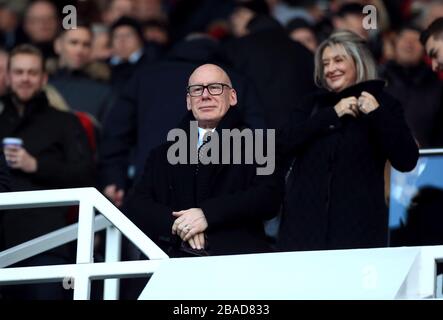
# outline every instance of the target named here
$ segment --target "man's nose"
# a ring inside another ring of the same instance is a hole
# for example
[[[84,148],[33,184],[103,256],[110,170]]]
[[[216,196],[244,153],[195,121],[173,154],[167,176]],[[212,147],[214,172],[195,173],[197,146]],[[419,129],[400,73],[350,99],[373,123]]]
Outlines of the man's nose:
[[[27,82],[29,79],[29,75],[26,73],[24,73],[21,78],[22,83],[23,82]]]
[[[209,89],[208,87],[204,87],[203,89],[202,96],[204,97],[208,97],[210,96]]]

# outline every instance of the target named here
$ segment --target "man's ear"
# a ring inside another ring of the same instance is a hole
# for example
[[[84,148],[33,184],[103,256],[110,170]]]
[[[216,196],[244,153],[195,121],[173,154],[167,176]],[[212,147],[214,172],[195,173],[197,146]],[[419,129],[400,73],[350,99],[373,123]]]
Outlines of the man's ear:
[[[191,106],[190,97],[188,93],[186,98],[187,104],[187,110],[189,111],[191,110]]]
[[[229,98],[229,102],[230,106],[234,106],[237,105],[237,94],[235,90],[236,89],[231,89],[230,95]]]

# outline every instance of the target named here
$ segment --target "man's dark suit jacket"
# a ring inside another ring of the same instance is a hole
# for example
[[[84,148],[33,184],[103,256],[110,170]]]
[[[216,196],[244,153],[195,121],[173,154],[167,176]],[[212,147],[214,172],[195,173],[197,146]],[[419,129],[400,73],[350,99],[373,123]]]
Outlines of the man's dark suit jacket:
[[[176,236],[172,236],[171,231],[174,220],[172,212],[194,208],[202,208],[209,226],[205,232],[208,245],[207,251],[209,255],[254,253],[270,251],[264,232],[263,221],[276,215],[279,209],[282,196],[283,180],[277,170],[271,176],[256,176],[256,164],[250,164],[186,164],[170,165],[167,159],[167,151],[173,142],[169,142],[153,150],[147,160],[144,173],[129,195],[124,210],[131,219],[155,242],[172,257],[187,256],[181,250],[181,240]],[[244,123],[235,107],[231,107],[216,129],[220,135],[222,129],[244,128]],[[187,131],[189,139],[189,122],[194,119],[190,111],[180,126]]]

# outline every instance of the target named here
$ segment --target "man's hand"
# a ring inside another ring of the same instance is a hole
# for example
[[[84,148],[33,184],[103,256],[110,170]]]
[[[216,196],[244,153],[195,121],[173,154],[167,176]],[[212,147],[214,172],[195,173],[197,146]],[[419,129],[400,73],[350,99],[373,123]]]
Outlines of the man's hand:
[[[116,188],[118,187],[114,184],[105,187],[104,191],[104,195],[117,207],[121,207],[123,203],[124,195],[125,195],[124,190]]]
[[[205,237],[204,233],[199,233],[195,235],[188,240],[189,245],[194,249],[200,250],[205,249]]]
[[[5,146],[4,149],[4,155],[9,167],[16,169],[21,170],[26,173],[33,173],[37,171],[37,160],[31,155],[23,147],[13,146]]]
[[[192,237],[196,235],[205,231],[208,226],[207,221],[203,212],[200,208],[191,208],[191,209],[179,211],[180,212],[173,212],[173,216],[177,218],[174,223],[172,227],[172,234],[176,234],[184,241],[188,241]]]

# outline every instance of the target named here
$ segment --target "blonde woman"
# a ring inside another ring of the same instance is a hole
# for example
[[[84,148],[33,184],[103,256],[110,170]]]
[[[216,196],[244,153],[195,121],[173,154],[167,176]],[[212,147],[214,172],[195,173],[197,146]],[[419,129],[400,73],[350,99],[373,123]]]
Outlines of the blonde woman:
[[[295,158],[288,186],[279,238],[280,249],[285,251],[379,247],[387,245],[388,225],[388,213],[384,199],[384,167],[388,159],[396,170],[409,171],[415,167],[418,157],[418,150],[403,117],[401,105],[393,98],[384,93],[384,82],[377,80],[376,65],[363,40],[351,32],[341,31],[333,34],[318,47],[315,58],[315,81],[324,91],[308,98],[300,104],[279,136],[278,145],[283,155],[288,158]]]

